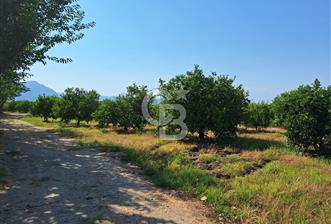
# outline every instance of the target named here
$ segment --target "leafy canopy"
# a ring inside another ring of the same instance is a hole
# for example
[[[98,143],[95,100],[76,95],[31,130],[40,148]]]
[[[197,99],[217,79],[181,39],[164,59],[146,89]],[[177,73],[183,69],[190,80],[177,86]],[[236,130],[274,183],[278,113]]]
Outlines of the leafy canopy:
[[[27,89],[26,88],[22,82],[21,84],[21,80],[26,76],[23,73],[9,72],[4,76],[0,75],[0,113],[3,108],[3,107],[7,100],[13,100],[15,96],[16,96],[21,92],[25,91]]]
[[[71,62],[71,58],[64,58],[53,56],[48,54],[49,50],[58,44],[65,43],[70,44],[82,38],[84,35],[82,31],[95,25],[94,22],[86,23],[83,22],[84,14],[76,0],[1,0],[0,3],[0,94],[0,111],[3,106],[5,101],[14,97],[25,90],[24,86],[21,82],[29,75],[27,72],[34,63],[39,62],[46,64],[47,60],[63,63]]]
[[[160,89],[167,92],[171,95],[170,99],[163,101],[163,103],[177,103],[182,105],[186,110],[187,115],[185,121],[190,132],[198,132],[201,139],[204,138],[204,132],[211,130],[218,136],[233,136],[235,133],[236,126],[241,120],[243,116],[245,108],[248,102],[247,93],[241,86],[234,86],[234,79],[231,79],[227,76],[220,75],[213,73],[209,76],[205,76],[197,64],[193,71],[189,71],[185,74],[174,77],[167,83],[160,79]],[[178,97],[175,92],[181,89],[187,91],[186,98]]]
[[[6,111],[12,112],[29,113],[32,111],[33,106],[33,102],[24,100],[20,101],[10,101],[5,104],[4,109]]]
[[[80,121],[84,121],[88,122],[92,120],[92,114],[97,110],[99,103],[99,99],[100,95],[96,91],[92,90],[91,91],[87,91],[83,89],[75,88],[69,88],[64,91],[64,93],[60,99],[58,105],[58,115],[63,122],[67,123],[73,120],[77,120],[77,126],[80,126]]]
[[[246,110],[244,122],[246,126],[252,126],[256,128],[257,129],[260,127],[267,127],[270,125],[273,118],[273,114],[272,112],[271,105],[263,101],[262,102],[256,103],[250,103],[247,108]]]
[[[66,43],[70,44],[84,36],[82,30],[92,27],[95,23],[83,23],[84,13],[81,9],[76,0],[27,0],[23,1],[19,0],[2,0],[0,6],[0,75],[6,75],[8,71],[23,71],[28,70],[30,66],[37,62],[41,62],[45,65],[47,60],[52,60],[58,62],[65,63],[71,60],[67,58],[61,58],[53,56],[47,54],[48,51],[56,45],[62,43]]]
[[[98,126],[102,128],[105,128],[109,126],[109,124],[117,125],[119,117],[117,116],[119,115],[118,110],[117,103],[118,102],[107,99],[104,99],[99,105],[97,109],[93,114],[93,118],[98,122]]]
[[[303,150],[312,149],[318,150],[321,149],[331,148],[330,140],[331,132],[331,87],[326,88],[322,87],[320,81],[316,80],[312,85],[301,86],[294,90],[282,94],[274,99],[273,106],[277,117],[288,131],[287,131],[289,143]]]
[[[56,112],[55,107],[59,99],[55,96],[50,96],[40,95],[34,103],[32,114],[35,115],[43,117],[44,121],[47,122],[49,117],[55,119],[57,115],[56,116]]]
[[[119,126],[124,127],[124,130],[128,130],[128,128],[139,129],[137,130],[142,130],[147,123],[147,122],[143,116],[141,108],[142,103],[144,98],[148,93],[147,86],[137,86],[135,83],[127,88],[127,93],[120,95],[116,101],[116,104],[118,116],[117,122]]]

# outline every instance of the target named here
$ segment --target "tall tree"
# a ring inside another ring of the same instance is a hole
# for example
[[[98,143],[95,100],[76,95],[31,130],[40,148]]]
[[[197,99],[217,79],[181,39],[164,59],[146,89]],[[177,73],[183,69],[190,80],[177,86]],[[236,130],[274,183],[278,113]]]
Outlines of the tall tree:
[[[70,44],[77,40],[81,39],[84,35],[81,31],[94,25],[94,23],[83,23],[84,13],[81,9],[76,0],[27,0],[23,1],[19,0],[2,0],[0,4],[0,74],[5,75],[7,71],[28,70],[30,66],[37,62],[41,62],[46,64],[47,60],[51,60],[64,63],[71,61],[69,58],[61,58],[53,56],[47,54],[48,51],[56,45],[62,43],[66,43]]]
[[[84,36],[82,31],[94,25],[94,23],[83,23],[84,13],[75,0],[0,0],[0,87],[2,91],[0,92],[0,106],[3,101],[18,94],[19,91],[23,90],[20,81],[26,77],[30,66],[37,62],[42,62],[44,65],[49,60],[62,63],[67,63],[72,60],[68,58],[61,58],[47,54],[49,50],[58,44],[65,43],[70,44]],[[11,86],[10,91],[3,91],[6,86]]]

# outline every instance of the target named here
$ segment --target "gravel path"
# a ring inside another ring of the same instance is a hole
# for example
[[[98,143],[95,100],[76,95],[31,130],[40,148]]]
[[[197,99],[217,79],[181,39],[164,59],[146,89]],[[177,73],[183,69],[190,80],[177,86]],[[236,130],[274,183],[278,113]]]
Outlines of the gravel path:
[[[139,174],[139,170],[117,160],[104,153],[86,149],[75,151],[71,150],[74,145],[70,139],[64,139],[55,134],[34,127],[26,123],[6,117],[0,120],[0,147],[6,151],[3,161],[6,165],[9,173],[6,184],[11,187],[0,193],[0,223],[8,224],[15,223],[48,223],[52,224],[90,223],[90,220],[100,219],[111,220],[115,223],[127,224],[132,223],[158,224],[191,223],[201,224],[206,223],[214,223],[211,218],[206,217],[208,213],[206,208],[199,201],[183,200],[171,191],[160,190],[145,178]]]

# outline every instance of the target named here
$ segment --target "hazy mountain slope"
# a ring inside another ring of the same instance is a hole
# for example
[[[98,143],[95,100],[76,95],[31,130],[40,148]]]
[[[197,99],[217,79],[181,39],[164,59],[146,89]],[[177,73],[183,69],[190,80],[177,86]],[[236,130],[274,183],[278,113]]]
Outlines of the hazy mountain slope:
[[[16,100],[22,100],[35,101],[38,96],[44,94],[48,96],[51,95],[60,96],[61,94],[62,93],[58,93],[54,90],[44,85],[39,83],[36,81],[27,81],[26,83],[26,87],[30,90],[26,92],[21,94],[21,96],[17,97],[16,96]],[[100,100],[108,99],[115,100],[116,100],[117,97],[115,96],[100,96]]]
[[[58,95],[57,92],[50,88],[35,81],[27,81],[26,83],[26,87],[30,90],[26,92],[21,94],[21,96],[17,97],[16,100],[26,100],[33,101],[40,95],[44,95],[42,94],[49,95]]]

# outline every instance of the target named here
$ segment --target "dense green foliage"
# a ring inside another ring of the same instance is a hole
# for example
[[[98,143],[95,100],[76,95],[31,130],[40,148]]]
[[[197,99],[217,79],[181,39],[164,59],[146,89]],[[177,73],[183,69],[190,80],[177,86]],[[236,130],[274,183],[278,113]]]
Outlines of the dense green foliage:
[[[0,75],[0,112],[2,111],[3,107],[7,100],[12,100],[22,92],[26,90],[26,88],[22,82],[20,81],[27,76],[23,73],[9,72],[5,75]]]
[[[277,118],[284,127],[287,128],[289,143],[298,147],[303,150],[312,149],[318,150],[321,149],[330,148],[331,122],[331,87],[323,88],[318,80],[315,80],[313,85],[300,86],[299,88],[282,94],[274,99],[273,105],[275,112]]]
[[[80,121],[84,121],[88,122],[92,120],[92,115],[98,107],[99,103],[99,95],[96,91],[92,90],[91,91],[87,91],[83,89],[75,88],[69,88],[64,91],[64,93],[60,99],[57,108],[58,112],[58,116],[60,117],[63,122],[67,123],[71,120],[77,120],[77,126],[80,126]]]
[[[147,122],[143,116],[141,108],[141,105],[145,96],[147,95],[147,86],[138,86],[134,84],[128,87],[127,88],[127,93],[124,94],[119,96],[117,101],[118,109],[118,125],[124,127],[124,130],[128,130],[126,129],[131,128],[142,130],[147,123]]]
[[[29,101],[11,101],[7,103],[6,102],[5,109],[6,111],[13,112],[28,113],[32,111],[33,106],[33,102]]]
[[[234,86],[234,79],[231,79],[227,76],[218,75],[214,73],[210,76],[205,76],[199,66],[195,66],[194,70],[190,71],[183,75],[179,75],[172,79],[167,83],[161,80],[160,83],[160,87],[162,91],[166,91],[172,95],[171,98],[164,101],[166,103],[177,103],[183,105],[186,110],[187,114],[185,121],[190,132],[195,133],[195,132],[199,133],[200,139],[204,137],[205,132],[210,130],[214,132],[216,136],[221,137],[235,136],[236,127],[241,121],[243,117],[245,109],[248,103],[247,93],[241,86]],[[176,93],[177,90],[184,90],[188,92],[185,97],[178,96]]]
[[[147,123],[142,113],[141,106],[143,100],[147,93],[147,86],[138,86],[134,84],[127,88],[127,93],[119,95],[115,101],[110,100],[106,100],[102,101],[93,116],[98,123],[98,127],[107,127],[110,123],[114,126],[118,126],[122,127],[126,132],[130,128],[137,130],[142,130]]]
[[[107,99],[105,100],[103,100],[99,105],[96,111],[94,112],[93,117],[98,123],[98,126],[102,128],[105,128],[109,126],[109,124],[113,124],[116,125],[118,120],[118,110],[117,103],[118,102]]]
[[[242,123],[257,128],[267,127],[273,124],[286,128],[290,145],[296,146],[302,150],[312,149],[316,150],[327,149],[331,147],[331,87],[326,88],[321,86],[320,82],[316,80],[313,85],[301,86],[294,90],[282,94],[274,99],[272,105],[265,102],[255,103],[249,103],[247,92],[240,86],[234,86],[234,79],[214,73],[209,76],[205,76],[199,67],[195,66],[194,70],[182,75],[178,75],[167,82],[160,80],[160,87],[161,93],[167,93],[165,98],[161,102],[148,105],[149,111],[156,120],[160,114],[159,106],[163,104],[180,104],[186,109],[186,117],[185,121],[191,133],[198,133],[202,140],[208,131],[212,131],[218,139],[235,136],[238,124]],[[143,130],[148,121],[144,117],[142,113],[142,104],[144,97],[148,94],[147,87],[133,84],[127,88],[127,92],[118,96],[116,100],[105,100],[99,103],[99,95],[95,90],[87,91],[83,89],[75,88],[67,88],[59,100],[53,97],[39,96],[32,111],[32,103],[27,101],[11,101],[6,104],[6,110],[14,112],[31,112],[35,115],[42,116],[46,122],[49,117],[59,117],[65,124],[74,119],[79,127],[81,121],[90,122],[93,118],[97,121],[100,127],[106,127],[110,125],[122,127],[126,132],[130,129]],[[174,118],[178,117],[178,110],[166,110],[167,115],[172,114]],[[174,132],[178,131],[178,126],[168,124],[167,129]]]
[[[34,115],[40,116],[43,117],[44,121],[47,122],[49,118],[51,118],[55,119],[57,117],[56,106],[57,102],[58,104],[58,97],[54,96],[47,96],[43,95],[38,97],[36,101],[33,106],[32,113]]]
[[[0,109],[7,100],[17,96],[20,92],[25,91],[21,81],[29,75],[26,72],[35,62],[41,62],[45,65],[47,60],[63,63],[71,62],[69,58],[60,58],[48,55],[47,52],[57,44],[66,43],[70,44],[77,40],[81,39],[83,36],[82,30],[86,29],[94,25],[94,23],[83,23],[84,13],[81,9],[76,0],[27,0],[23,1],[17,0],[1,0],[0,5],[0,99]]]
[[[257,103],[250,103],[247,108],[246,110],[244,122],[245,125],[255,127],[257,131],[259,127],[267,127],[270,125],[273,118],[273,115],[271,107],[272,106],[267,103],[262,101],[263,102]]]
[[[82,38],[83,34],[81,31],[94,25],[94,23],[83,23],[84,13],[76,2],[78,0],[27,0],[23,1],[15,0],[2,0],[1,5],[0,22],[1,20],[0,31],[0,74],[5,76],[8,71],[28,70],[30,66],[37,62],[41,62],[45,64],[47,60],[52,60],[58,62],[68,62],[70,59],[62,58],[58,58],[53,56],[47,55],[47,52],[57,44],[66,43],[71,43]]]

